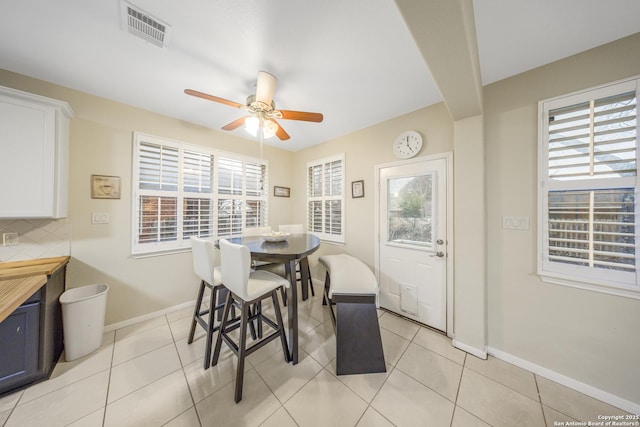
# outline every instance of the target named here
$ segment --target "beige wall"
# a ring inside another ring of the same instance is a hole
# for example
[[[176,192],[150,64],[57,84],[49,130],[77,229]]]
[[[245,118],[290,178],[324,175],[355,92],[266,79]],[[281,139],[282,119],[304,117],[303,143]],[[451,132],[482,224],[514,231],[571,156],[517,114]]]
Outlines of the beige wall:
[[[455,121],[454,126],[454,143],[455,147],[454,170],[454,292],[454,345],[479,357],[486,358],[487,333],[486,298],[486,209],[484,149],[483,116],[479,115]]]
[[[453,129],[452,120],[443,104],[437,104],[361,130],[314,147],[294,153],[294,164],[295,190],[293,218],[295,222],[306,223],[306,166],[307,162],[342,153],[345,153],[345,189],[346,193],[345,222],[346,239],[344,245],[324,244],[311,258],[312,275],[317,279],[324,279],[324,270],[319,270],[316,261],[319,255],[346,252],[364,261],[373,269],[374,265],[375,235],[375,165],[399,160],[394,156],[392,145],[397,135],[407,130],[415,130],[422,134],[424,142],[419,156],[423,156],[446,152],[453,150]],[[364,180],[365,198],[351,198],[351,181]]]
[[[6,86],[69,102],[76,115],[70,122],[69,221],[72,257],[68,270],[68,288],[105,281],[111,287],[108,298],[106,321],[107,325],[124,321],[190,301],[195,298],[198,282],[192,271],[192,260],[190,252],[139,259],[130,258],[131,213],[132,132],[136,131],[249,156],[260,157],[259,144],[132,107],[15,74],[0,70],[0,85]],[[292,153],[265,146],[263,153],[269,164],[269,223],[274,224],[291,222],[291,199],[271,197],[273,185],[291,182]],[[118,200],[91,199],[89,183],[91,174],[113,175],[122,177],[122,197]],[[110,224],[91,224],[91,212],[107,212],[110,216]]]
[[[640,349],[638,330],[640,323],[640,301],[540,282],[536,272],[537,236],[537,101],[640,74],[640,33],[631,37],[485,87],[486,187],[488,212],[487,216],[488,320],[488,343],[491,348],[525,360],[636,403],[640,405],[640,370],[638,364]],[[530,217],[531,228],[527,231],[503,230],[500,224],[504,215]]]

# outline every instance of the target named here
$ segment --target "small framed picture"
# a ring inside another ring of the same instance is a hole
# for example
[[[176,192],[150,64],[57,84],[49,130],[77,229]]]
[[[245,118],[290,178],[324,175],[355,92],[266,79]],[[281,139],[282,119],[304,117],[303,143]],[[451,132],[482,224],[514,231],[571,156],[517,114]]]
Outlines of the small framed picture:
[[[91,197],[95,199],[120,199],[121,189],[121,181],[119,176],[91,175]]]
[[[360,198],[364,197],[364,180],[359,180],[357,181],[353,181],[352,184],[352,198]]]
[[[277,197],[290,197],[290,188],[288,187],[274,186],[274,196]]]

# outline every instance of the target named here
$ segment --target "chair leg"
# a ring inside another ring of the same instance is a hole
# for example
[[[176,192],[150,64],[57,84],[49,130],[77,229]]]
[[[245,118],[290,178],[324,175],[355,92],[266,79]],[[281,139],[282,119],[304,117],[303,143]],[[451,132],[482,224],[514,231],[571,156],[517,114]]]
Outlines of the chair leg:
[[[249,328],[251,335],[252,339],[255,340],[259,337],[256,331],[256,328],[253,322],[249,322]],[[257,313],[257,307],[254,306],[253,312],[251,308],[247,309],[249,310],[248,316],[251,317],[256,313]]]
[[[285,333],[285,329],[284,324],[282,318],[281,311],[279,306],[277,294],[275,290],[273,290],[271,295],[272,301],[274,305],[274,309],[276,317],[277,324],[280,331],[280,337],[285,361],[288,363],[291,359],[289,352],[288,345]]]
[[[241,309],[240,332],[238,354],[238,362],[236,375],[235,396],[235,402],[238,403],[242,398],[243,385],[244,367],[246,348],[246,338],[247,328],[249,321],[249,304],[243,301],[241,303]]]
[[[221,325],[220,323],[215,347],[212,359],[211,366],[216,366],[218,362],[221,348],[222,341],[222,337],[227,325],[228,321],[228,317],[232,304],[232,296],[231,292],[227,292],[222,318]]]
[[[208,324],[207,337],[205,350],[204,365],[205,370],[209,368],[211,360],[211,351],[213,334],[215,330],[214,324],[216,309],[216,295],[218,292],[218,288],[214,285],[211,290]]]
[[[287,304],[287,292],[285,288],[283,287],[280,288],[281,292],[281,296],[283,301],[283,304],[286,308]]]
[[[195,331],[197,320],[196,320],[199,315],[201,305],[204,293],[205,287],[205,283],[203,279],[201,282],[199,291],[196,303],[192,322],[191,326],[188,340],[188,344],[191,344],[193,342]]]
[[[312,296],[315,296],[315,294],[312,279],[310,268],[307,264],[309,283],[309,284]]]
[[[327,272],[325,276],[324,292],[323,297],[323,305],[327,305],[328,301],[326,300],[328,300],[327,296],[330,288],[330,276],[328,272]]]
[[[262,301],[258,301],[255,305],[256,314],[260,315],[256,318],[257,326],[257,334],[258,338],[262,338],[263,336],[263,327],[262,316]]]

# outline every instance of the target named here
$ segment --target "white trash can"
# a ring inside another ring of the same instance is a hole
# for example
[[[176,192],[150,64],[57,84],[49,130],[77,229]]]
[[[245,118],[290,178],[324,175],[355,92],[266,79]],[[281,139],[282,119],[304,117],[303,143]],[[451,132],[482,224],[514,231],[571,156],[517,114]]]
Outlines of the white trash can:
[[[62,306],[65,361],[71,361],[89,354],[99,348],[102,344],[106,307],[107,293],[110,287],[106,284],[94,284],[70,289],[62,293],[59,300]]]

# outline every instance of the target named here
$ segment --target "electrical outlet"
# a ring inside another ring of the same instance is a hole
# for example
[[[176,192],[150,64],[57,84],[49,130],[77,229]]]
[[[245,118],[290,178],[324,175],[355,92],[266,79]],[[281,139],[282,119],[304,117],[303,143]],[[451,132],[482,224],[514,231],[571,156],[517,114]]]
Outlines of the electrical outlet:
[[[18,245],[19,243],[19,238],[18,233],[12,232],[8,232],[10,233],[3,233],[3,245],[5,246]]]
[[[107,224],[110,222],[109,213],[101,212],[94,212],[92,213],[91,222],[93,224]]]
[[[529,230],[530,224],[529,217],[504,216],[503,215],[502,222],[502,229],[525,230]]]

